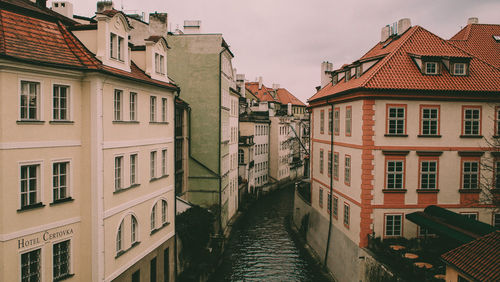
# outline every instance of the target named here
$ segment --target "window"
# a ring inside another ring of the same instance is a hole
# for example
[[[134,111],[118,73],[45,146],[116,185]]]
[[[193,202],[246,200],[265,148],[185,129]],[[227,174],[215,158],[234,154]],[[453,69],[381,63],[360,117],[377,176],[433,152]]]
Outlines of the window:
[[[319,167],[320,174],[323,174],[324,166],[324,152],[321,148],[320,152],[319,161],[320,162]]]
[[[113,58],[117,58],[117,50],[116,52],[115,47],[117,44],[117,35],[113,33],[110,33],[110,57]]]
[[[167,153],[167,149],[163,149],[162,152],[162,176],[166,176],[167,174],[167,159],[168,161],[167,157],[168,157]]]
[[[472,135],[479,136],[481,133],[481,108],[479,107],[463,107],[463,135],[474,136]]]
[[[500,160],[498,159],[497,158],[494,162],[494,184],[493,189],[500,189]]]
[[[238,152],[238,163],[240,164],[244,164],[244,151],[241,149],[239,149]]]
[[[167,116],[168,118],[167,113],[168,105],[167,101],[168,102],[167,98],[162,98],[162,122],[167,122]]]
[[[136,118],[137,104],[137,93],[131,92],[130,93],[130,100],[129,115],[130,121],[136,121],[137,117]]]
[[[404,160],[389,160],[387,161],[386,162],[386,189],[404,189]]]
[[[495,135],[498,136],[500,135],[500,107],[496,107],[495,110]]]
[[[116,252],[119,253],[123,250],[123,222],[122,220],[118,229],[116,239]]]
[[[156,214],[157,204],[155,204],[152,209],[150,219],[150,227],[151,231],[154,231],[156,228]]]
[[[53,277],[54,281],[64,278],[70,274],[70,240],[67,240],[53,245]]]
[[[327,211],[330,215],[332,208],[332,196],[329,192],[328,194],[327,203]]]
[[[156,73],[161,74],[165,74],[164,57],[164,56],[157,53],[155,53],[155,69]]]
[[[333,197],[333,215],[336,219],[338,216],[338,199],[337,197]]]
[[[113,33],[110,33],[110,57],[114,59],[119,59],[117,60],[123,61],[124,59],[124,38]]]
[[[463,216],[464,216],[469,219],[474,220],[478,220],[478,214],[476,213],[459,213]]]
[[[402,106],[399,106],[387,105],[388,111],[387,109],[388,115],[388,124],[387,133],[391,135],[404,135],[406,130],[406,124],[405,126],[406,117],[405,113],[406,107],[406,105]]]
[[[333,116],[332,111],[333,110],[329,109],[328,120],[328,133],[331,134],[333,129]]]
[[[150,96],[150,122],[156,122],[156,97],[154,96]]]
[[[53,88],[53,117],[52,115],[53,120],[67,120],[69,119],[68,115],[69,109],[68,110],[69,104],[69,88],[68,86],[58,85],[54,85]]]
[[[150,282],[156,282],[157,280],[157,260],[155,256],[150,262]]]
[[[332,172],[332,158],[331,153],[329,150],[328,157],[328,167],[327,165],[328,171],[328,175],[330,176]]]
[[[121,112],[122,102],[121,104],[122,96],[122,91],[120,90],[115,90],[114,95],[114,120],[116,121],[120,121],[122,118]]]
[[[131,281],[134,282],[140,282],[140,270],[141,269],[137,270],[132,274]]]
[[[166,200],[162,200],[161,203],[161,212],[162,224],[164,224],[168,222],[168,216],[167,218],[168,212],[168,207],[167,202]]]
[[[40,83],[36,82],[21,81],[21,85],[20,108],[20,120],[39,120],[39,113],[40,101],[39,103],[40,95]]]
[[[453,66],[453,74],[456,75],[466,75],[466,64],[464,63],[454,63]]]
[[[437,74],[438,72],[438,64],[435,62],[426,62],[425,65],[425,73],[428,74]]]
[[[438,161],[436,160],[427,160],[425,159],[420,161],[420,189],[437,189],[437,181]]]
[[[351,106],[347,106],[346,109],[345,126],[345,135],[347,136],[351,136],[352,120],[352,108]]]
[[[37,249],[32,251],[25,253],[21,255],[21,282],[41,281],[41,249]]]
[[[385,236],[401,236],[402,234],[402,215],[385,215]]]
[[[349,227],[350,219],[350,207],[349,205],[345,203],[344,206],[344,220],[343,222],[346,227]]]
[[[137,183],[137,154],[134,154],[130,155],[130,185],[138,184]]]
[[[338,152],[334,152],[334,162],[333,175],[334,179],[338,180],[339,178],[339,154]]]
[[[115,190],[120,190],[122,187],[123,189],[122,182],[122,173],[123,157],[121,156],[117,156],[119,157],[115,157],[115,170],[114,168],[115,176]]]
[[[319,190],[319,196],[318,200],[319,206],[321,209],[323,206],[323,190],[321,187]]]
[[[321,110],[320,113],[320,133],[323,134],[324,132],[324,121],[325,123],[324,116],[324,110]],[[280,128],[280,134],[281,132],[281,126]]]
[[[156,151],[152,151],[151,153],[150,151],[150,178],[153,179],[156,177]]]
[[[135,216],[132,215],[131,218],[131,243],[133,244],[137,242],[138,240],[138,232],[137,227],[138,229],[138,224],[136,219]]]
[[[339,135],[340,129],[340,108],[335,108],[334,113],[334,131],[335,135]]]
[[[69,197],[68,189],[69,169],[69,162],[59,162],[53,164],[53,177],[52,181],[53,185],[53,201],[55,202]]]
[[[495,213],[493,216],[493,226],[499,228],[500,228],[500,213]]]
[[[420,227],[419,225],[418,232],[418,236],[423,237],[431,236],[435,236],[437,235],[428,229],[423,227]]]
[[[344,181],[346,185],[350,185],[351,175],[351,157],[348,155],[346,155],[345,158],[345,168]]]
[[[439,106],[422,106],[421,104],[421,126],[420,131],[422,135],[438,135],[439,133]]]
[[[39,194],[38,196],[39,190],[40,182],[38,174],[39,174],[40,165],[35,164],[33,165],[27,165],[21,166],[21,177],[20,181],[21,195],[21,208],[24,208],[35,205],[39,202]]]
[[[463,161],[462,164],[462,189],[478,189],[479,175],[479,161],[474,161],[470,160],[472,161]]]

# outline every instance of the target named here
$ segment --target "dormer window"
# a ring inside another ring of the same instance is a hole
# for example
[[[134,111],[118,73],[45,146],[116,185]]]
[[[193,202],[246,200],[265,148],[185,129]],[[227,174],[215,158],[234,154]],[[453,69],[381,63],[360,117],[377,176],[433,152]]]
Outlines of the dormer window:
[[[438,66],[437,62],[426,62],[425,65],[425,74],[437,74],[438,72]]]
[[[466,75],[466,64],[464,63],[454,63],[453,66],[453,75]]]
[[[155,69],[156,73],[164,75],[165,73],[165,65],[164,56],[157,53],[155,53]]]
[[[350,80],[351,74],[351,72],[349,68],[345,73],[345,80],[346,82]]]
[[[123,61],[124,59],[124,38],[113,33],[110,33],[110,57],[114,59],[119,59],[117,60]]]

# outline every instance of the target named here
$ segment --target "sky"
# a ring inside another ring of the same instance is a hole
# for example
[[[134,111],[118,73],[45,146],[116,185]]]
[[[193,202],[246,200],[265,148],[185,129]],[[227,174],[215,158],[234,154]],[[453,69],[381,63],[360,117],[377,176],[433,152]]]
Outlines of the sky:
[[[222,33],[234,55],[233,66],[250,81],[256,81],[257,77],[262,76],[264,84],[271,88],[274,82],[285,88],[305,103],[316,92],[315,87],[320,84],[320,66],[322,61],[331,61],[335,69],[346,63],[350,63],[358,59],[379,41],[381,28],[402,18],[410,18],[412,25],[419,25],[447,40],[465,26],[469,17],[478,17],[480,23],[500,24],[500,0],[354,0],[346,1],[324,0],[144,0],[114,0],[115,8],[126,13],[135,13],[168,12],[169,29],[173,31],[178,27],[182,29],[184,20],[201,20],[201,33]],[[96,0],[72,0],[75,14],[83,16],[94,16],[96,7]]]

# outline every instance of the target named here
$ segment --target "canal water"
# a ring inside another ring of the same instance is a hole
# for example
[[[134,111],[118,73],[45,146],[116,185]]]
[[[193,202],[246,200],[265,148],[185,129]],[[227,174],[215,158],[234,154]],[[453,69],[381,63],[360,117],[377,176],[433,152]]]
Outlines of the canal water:
[[[288,231],[286,220],[292,214],[294,190],[292,185],[274,192],[258,200],[252,204],[234,227],[232,236],[226,246],[223,262],[211,278],[210,282],[229,281],[305,281],[316,282],[329,281],[321,273],[319,267],[304,250],[298,248]]]

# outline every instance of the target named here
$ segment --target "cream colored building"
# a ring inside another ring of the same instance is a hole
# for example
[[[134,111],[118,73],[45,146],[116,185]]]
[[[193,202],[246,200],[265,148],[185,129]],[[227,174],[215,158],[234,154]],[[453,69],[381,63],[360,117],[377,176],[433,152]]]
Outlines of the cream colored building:
[[[148,38],[143,48],[129,48],[128,37],[131,27],[123,13],[108,9],[96,15],[96,24],[78,25],[72,20],[33,5],[30,13],[14,1],[0,10],[0,20],[3,28],[0,67],[0,168],[0,281],[49,281],[63,279],[70,281],[136,281],[149,279],[151,273],[159,280],[173,280],[174,192],[174,100],[177,87],[169,82],[166,72],[166,41],[160,36]],[[32,46],[30,50],[16,48],[20,42],[5,40],[19,33],[33,33],[34,37],[22,39],[22,44]]]

